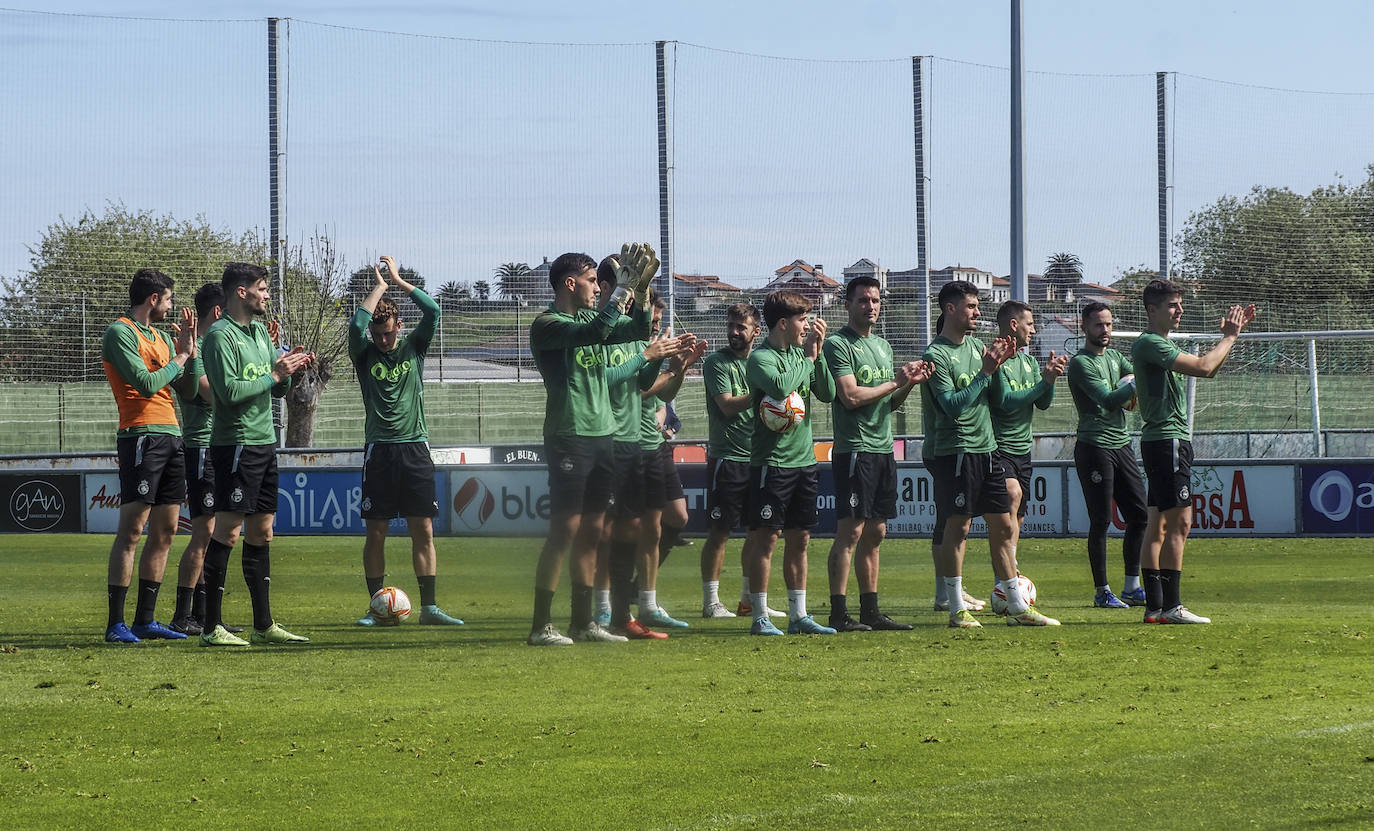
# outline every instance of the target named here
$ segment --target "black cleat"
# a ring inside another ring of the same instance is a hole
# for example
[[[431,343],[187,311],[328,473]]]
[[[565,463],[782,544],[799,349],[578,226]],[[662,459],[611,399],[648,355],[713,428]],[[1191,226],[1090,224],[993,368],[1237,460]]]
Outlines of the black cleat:
[[[869,631],[873,628],[857,621],[848,615],[846,615],[842,618],[831,617],[828,622],[830,627],[841,633],[846,632],[862,632]]]
[[[203,627],[197,620],[191,617],[181,617],[172,619],[170,624],[170,628],[188,636],[197,636],[203,633]]]
[[[862,622],[870,629],[880,631],[909,631],[914,629],[913,625],[896,621],[881,612],[871,615],[861,615]]]

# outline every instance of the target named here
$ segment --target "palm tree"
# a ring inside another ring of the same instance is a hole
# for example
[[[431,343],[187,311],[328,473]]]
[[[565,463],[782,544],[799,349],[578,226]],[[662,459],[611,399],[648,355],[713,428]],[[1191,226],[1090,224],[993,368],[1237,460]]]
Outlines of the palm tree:
[[[530,294],[531,270],[527,263],[504,263],[493,272],[497,278],[497,288],[501,296],[506,299],[511,299]]]
[[[1044,275],[1046,280],[1062,284],[1071,284],[1083,282],[1083,266],[1081,261],[1076,255],[1069,253],[1056,253],[1048,259]]]
[[[454,305],[471,296],[471,291],[466,284],[456,281],[448,281],[439,288],[436,298],[441,304]]]
[[[474,299],[482,301],[487,301],[490,296],[490,284],[484,280],[478,280],[472,286],[472,294]]]

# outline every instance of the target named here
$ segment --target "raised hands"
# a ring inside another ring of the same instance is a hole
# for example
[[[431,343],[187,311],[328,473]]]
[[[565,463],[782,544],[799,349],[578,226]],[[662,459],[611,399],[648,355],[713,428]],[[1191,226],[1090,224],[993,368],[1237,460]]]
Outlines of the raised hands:
[[[1069,358],[1067,355],[1058,355],[1052,350],[1050,353],[1048,361],[1042,369],[1041,376],[1044,381],[1051,384],[1065,372]]]
[[[670,359],[670,366],[673,371],[680,374],[703,357],[709,346],[708,340],[696,340],[694,335],[683,335],[694,339],[690,345],[685,347]]]
[[[1256,317],[1258,311],[1253,303],[1244,307],[1237,305],[1232,306],[1223,318],[1220,327],[1224,336],[1234,336],[1239,334],[1242,329]]]
[[[933,363],[921,360],[914,360],[906,363],[899,367],[896,374],[899,385],[915,385],[923,383],[928,380],[933,371]]]
[[[626,243],[622,244],[621,254],[611,258],[611,266],[616,276],[616,288],[613,298],[624,310],[627,298],[632,297],[642,307],[647,308],[650,287],[661,263],[650,243]]]
[[[1001,365],[1017,351],[1015,339],[1009,336],[995,338],[984,350],[982,356],[982,372],[990,376],[994,374]]]
[[[276,383],[280,383],[308,367],[314,362],[315,354],[307,352],[303,347],[298,346],[277,358],[273,366],[272,375]]]
[[[187,307],[183,307],[180,317],[181,321],[180,325],[173,323],[171,327],[175,335],[175,347],[177,355],[185,355],[188,360],[195,357],[197,349],[195,334],[197,320],[194,309]]]
[[[811,318],[804,343],[805,354],[809,360],[815,361],[820,353],[826,336],[827,326],[823,318],[817,315]]]
[[[696,335],[689,333],[674,337],[670,332],[659,336],[652,340],[643,352],[646,361],[660,360],[678,355],[685,349],[690,349],[696,342]]]

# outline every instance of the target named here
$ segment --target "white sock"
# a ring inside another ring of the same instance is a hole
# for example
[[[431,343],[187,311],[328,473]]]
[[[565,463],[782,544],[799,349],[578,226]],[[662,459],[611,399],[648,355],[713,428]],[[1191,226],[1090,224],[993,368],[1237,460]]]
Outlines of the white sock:
[[[708,607],[714,604],[720,604],[719,591],[719,581],[703,581],[703,606]]]
[[[746,575],[742,577],[740,600],[742,603],[749,604],[751,596],[749,577]]]
[[[1141,584],[1139,575],[1126,575],[1124,578],[1124,582],[1123,591],[1128,593],[1140,588]]]
[[[948,602],[950,615],[952,615],[964,609],[963,597],[962,580],[961,576],[947,577],[939,578],[943,581],[945,589],[945,595]]]
[[[1028,609],[1029,605],[1022,596],[1017,578],[1015,577],[1007,580],[996,579],[996,586],[1001,589],[1007,600],[1007,615],[1012,616],[1020,615]]]
[[[753,592],[749,594],[748,604],[752,606],[753,611],[752,613],[755,618],[760,618],[767,617],[767,592]]]
[[[803,588],[802,590],[788,590],[789,620],[793,621],[798,620],[807,615],[806,608],[806,592]]]
[[[597,612],[607,611],[611,609],[610,594],[610,589],[596,590],[596,602]]]
[[[656,595],[656,590],[641,590],[639,593],[639,610],[641,615],[645,615],[657,608]]]

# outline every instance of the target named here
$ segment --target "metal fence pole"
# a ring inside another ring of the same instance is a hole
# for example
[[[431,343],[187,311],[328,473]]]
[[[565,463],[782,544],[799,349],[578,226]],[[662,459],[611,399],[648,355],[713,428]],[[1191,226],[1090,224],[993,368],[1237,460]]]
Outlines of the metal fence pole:
[[[1321,429],[1319,403],[1316,343],[1315,339],[1308,339],[1308,361],[1313,438],[1314,444],[1314,455],[1319,458],[1324,456],[1321,437]]]
[[[1025,222],[1024,211],[1024,119],[1023,102],[1025,88],[1023,54],[1023,0],[1011,0],[1011,33],[1010,184],[1010,216],[1011,298],[1025,302],[1028,296],[1024,243]]]
[[[930,309],[930,285],[928,251],[928,234],[929,228],[927,183],[926,116],[923,83],[923,57],[912,57],[913,111],[913,136],[915,171],[916,229],[917,269],[919,282],[917,294],[921,307],[917,320],[919,326],[918,347],[922,349],[932,340]]]
[[[675,319],[675,296],[671,266],[673,237],[672,230],[672,166],[668,124],[669,120],[667,86],[667,71],[665,55],[666,41],[656,41],[656,67],[659,197],[660,249],[661,270],[660,289],[666,299],[668,319],[664,327],[665,331],[673,326]]]
[[[269,167],[269,231],[274,273],[272,290],[274,314],[280,321],[285,308],[284,285],[285,241],[283,237],[284,193],[282,107],[280,61],[281,54],[278,48],[278,18],[268,18],[268,113]],[[278,424],[278,446],[285,446],[286,419],[283,399],[273,398],[274,421]]]
[[[1159,278],[1167,280],[1169,272],[1169,192],[1167,130],[1167,72],[1156,72],[1157,145],[1158,230],[1159,254]]]

